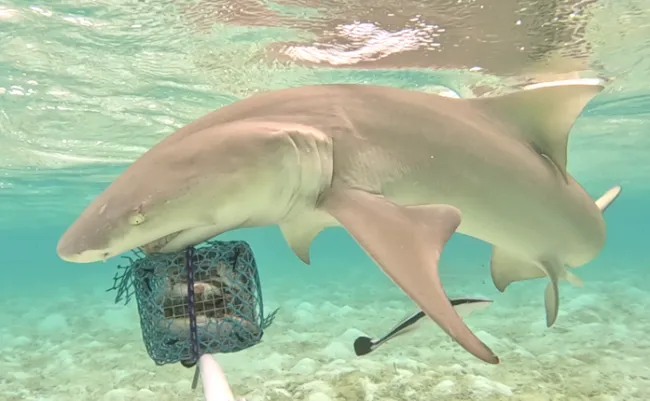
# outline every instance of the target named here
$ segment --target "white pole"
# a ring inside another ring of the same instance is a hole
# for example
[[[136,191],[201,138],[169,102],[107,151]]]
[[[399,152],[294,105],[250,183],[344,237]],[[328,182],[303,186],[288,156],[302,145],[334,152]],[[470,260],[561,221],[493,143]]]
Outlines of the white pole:
[[[206,401],[236,401],[229,384],[221,367],[216,360],[211,354],[203,354],[198,361],[205,400]]]

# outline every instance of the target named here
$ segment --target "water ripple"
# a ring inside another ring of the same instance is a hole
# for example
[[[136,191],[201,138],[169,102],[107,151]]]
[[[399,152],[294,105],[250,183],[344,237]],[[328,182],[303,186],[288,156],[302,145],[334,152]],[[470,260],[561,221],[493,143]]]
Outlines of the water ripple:
[[[210,8],[195,8],[202,3],[185,0],[144,1],[58,0],[38,4],[15,1],[0,7],[0,220],[15,213],[28,213],[31,221],[44,221],[63,212],[75,214],[129,163],[179,127],[208,112],[257,91],[321,82],[358,82],[386,84],[417,89],[431,85],[446,85],[462,92],[469,81],[499,84],[492,77],[473,71],[450,71],[393,69],[368,71],[330,68],[310,68],[267,57],[268,49],[279,44],[296,43],[320,13],[308,7],[283,8],[274,24],[260,18],[260,11],[218,7],[215,1]],[[605,75],[615,78],[579,120],[570,139],[570,171],[584,182],[601,179],[647,185],[650,169],[645,156],[650,146],[650,78],[650,0],[600,1],[586,32],[594,44],[593,58]],[[364,46],[373,41],[408,45],[412,34],[383,34],[364,22],[339,25],[339,32],[361,38]],[[438,28],[426,24],[414,35],[432,46]],[[384,51],[376,48],[369,53],[357,53],[358,57],[371,57]],[[225,21],[209,20],[219,14]],[[234,23],[235,17],[250,24]],[[303,23],[291,25],[286,22],[298,20]],[[421,31],[430,32],[420,38]]]

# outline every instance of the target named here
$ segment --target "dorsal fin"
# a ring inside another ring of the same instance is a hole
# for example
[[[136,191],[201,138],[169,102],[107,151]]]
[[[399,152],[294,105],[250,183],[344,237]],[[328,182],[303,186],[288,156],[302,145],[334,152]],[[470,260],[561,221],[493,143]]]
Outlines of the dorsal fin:
[[[517,92],[499,96],[474,99],[468,101],[479,103],[491,113],[500,116],[506,121],[516,125],[522,134],[535,150],[554,164],[567,181],[567,147],[569,133],[575,122],[589,101],[605,88],[599,79],[574,79],[576,80],[554,81],[529,85]]]
[[[598,208],[603,212],[608,208],[619,195],[621,192],[622,188],[618,185],[611,188],[595,201]]]

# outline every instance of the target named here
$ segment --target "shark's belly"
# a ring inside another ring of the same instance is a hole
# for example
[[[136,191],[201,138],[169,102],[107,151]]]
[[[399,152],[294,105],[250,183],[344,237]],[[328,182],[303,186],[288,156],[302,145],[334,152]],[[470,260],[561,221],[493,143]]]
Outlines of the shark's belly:
[[[494,245],[534,259],[556,255],[572,265],[581,265],[592,259],[600,250],[602,242],[598,237],[598,222],[593,215],[594,207],[583,209],[574,203],[575,194],[569,192],[575,190],[559,184],[552,170],[536,171],[529,166],[520,166],[520,170],[495,170],[494,165],[473,162],[457,163],[443,170],[438,166],[431,166],[430,174],[421,174],[422,169],[410,173],[384,187],[384,194],[396,203],[403,205],[434,204],[451,204],[462,212],[462,220],[457,232],[471,236]],[[526,168],[536,172],[527,175]]]

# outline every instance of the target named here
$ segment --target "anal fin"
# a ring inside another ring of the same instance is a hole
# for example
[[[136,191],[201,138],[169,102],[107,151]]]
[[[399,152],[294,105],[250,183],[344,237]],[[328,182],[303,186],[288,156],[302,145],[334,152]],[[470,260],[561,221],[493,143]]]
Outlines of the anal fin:
[[[557,262],[545,262],[540,264],[550,280],[545,290],[544,298],[546,315],[546,321],[547,327],[551,327],[556,321],[559,311],[559,281],[562,270],[566,271],[566,268]]]
[[[381,196],[354,189],[333,191],[324,198],[321,208],[335,218],[378,265],[415,303],[451,337],[469,352],[486,362],[495,364],[499,362],[498,358],[464,323],[449,301],[442,287],[438,271],[438,264],[442,250],[461,222],[460,210],[446,204],[402,207]]]

